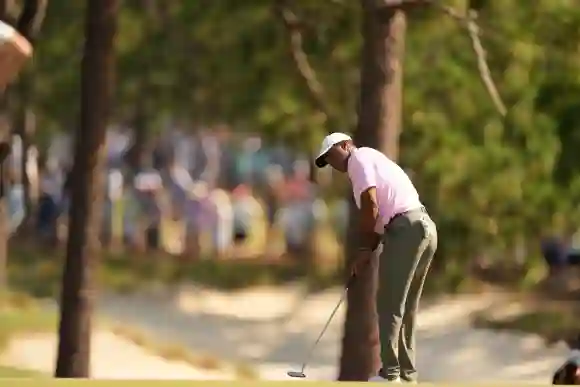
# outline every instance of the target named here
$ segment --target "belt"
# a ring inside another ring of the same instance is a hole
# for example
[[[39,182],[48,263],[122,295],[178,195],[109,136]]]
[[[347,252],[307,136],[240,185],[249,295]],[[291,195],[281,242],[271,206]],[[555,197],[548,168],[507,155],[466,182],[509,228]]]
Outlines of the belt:
[[[428,213],[425,207],[423,206],[421,206],[421,207],[398,213],[393,216],[385,226],[386,227],[389,225],[398,218],[412,212],[418,211],[426,214]]]

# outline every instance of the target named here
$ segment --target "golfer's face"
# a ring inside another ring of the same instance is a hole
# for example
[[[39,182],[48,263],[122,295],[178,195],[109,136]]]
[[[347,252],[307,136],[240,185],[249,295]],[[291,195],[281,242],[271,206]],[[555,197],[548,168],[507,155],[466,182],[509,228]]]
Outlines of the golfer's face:
[[[346,170],[344,150],[338,145],[336,145],[330,149],[326,157],[326,160],[331,167],[341,172],[345,172]]]

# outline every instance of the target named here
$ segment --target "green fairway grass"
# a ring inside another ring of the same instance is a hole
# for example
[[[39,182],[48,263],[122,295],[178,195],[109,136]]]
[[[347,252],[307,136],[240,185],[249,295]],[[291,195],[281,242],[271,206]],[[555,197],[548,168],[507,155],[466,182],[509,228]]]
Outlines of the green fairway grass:
[[[97,387],[281,387],[287,385],[287,381],[215,381],[130,381],[126,380],[120,381],[90,380],[58,380],[54,379],[36,380],[20,380],[16,379],[10,381],[10,387],[80,387],[84,386]],[[347,387],[351,386],[358,387],[368,386],[368,382],[351,382],[311,381],[297,381],[289,383],[307,383],[308,386],[319,387],[343,386]],[[434,384],[422,383],[418,386],[449,387],[472,387],[481,386],[481,384],[467,383]],[[494,387],[527,387],[538,386],[542,384],[521,384],[507,383],[505,384],[494,384]]]
[[[9,378],[25,378],[29,379],[32,378],[47,377],[46,375],[33,371],[20,369],[11,367],[4,366],[0,366],[0,379]]]

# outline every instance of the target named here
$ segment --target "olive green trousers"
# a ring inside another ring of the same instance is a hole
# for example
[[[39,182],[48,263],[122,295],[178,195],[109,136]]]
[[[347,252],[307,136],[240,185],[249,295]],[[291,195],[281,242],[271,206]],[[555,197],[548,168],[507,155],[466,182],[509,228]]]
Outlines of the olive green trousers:
[[[437,232],[435,224],[424,210],[413,210],[395,217],[385,229],[382,251],[379,264],[379,287],[376,300],[379,319],[379,328],[381,344],[382,376],[389,380],[395,380],[399,378],[404,382],[415,382],[417,378],[416,362],[415,358],[417,319],[419,304],[426,276],[437,247]]]

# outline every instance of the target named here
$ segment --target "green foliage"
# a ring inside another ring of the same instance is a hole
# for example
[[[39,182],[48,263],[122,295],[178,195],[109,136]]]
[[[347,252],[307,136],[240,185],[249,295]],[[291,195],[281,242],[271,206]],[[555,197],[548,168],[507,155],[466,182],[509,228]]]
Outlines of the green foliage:
[[[425,202],[437,220],[442,238],[439,254],[461,266],[480,253],[504,256],[511,254],[516,240],[524,239],[530,248],[536,248],[540,233],[550,228],[577,228],[580,198],[580,161],[577,156],[580,145],[580,79],[578,75],[580,11],[573,1],[559,0],[540,1],[506,0],[470,2],[477,8],[492,75],[509,110],[506,118],[499,117],[482,83],[469,37],[462,24],[435,9],[414,10],[409,16],[405,70],[404,128],[401,139],[401,164],[412,170]],[[295,1],[290,3],[300,22],[304,50],[322,85],[332,114],[341,127],[326,128],[292,59],[288,33],[274,11],[272,0],[223,1],[158,1],[152,12],[140,1],[126,1],[121,8],[116,42],[118,61],[116,113],[119,118],[133,120],[139,105],[145,112],[152,131],[163,118],[171,117],[203,124],[226,122],[241,130],[255,131],[309,151],[327,130],[351,130],[355,125],[358,84],[361,10],[357,1]],[[83,2],[51,0],[32,70],[37,76],[34,105],[40,117],[41,130],[67,129],[76,124],[79,101],[79,62],[82,45]],[[464,9],[468,1],[447,1],[448,5]]]

